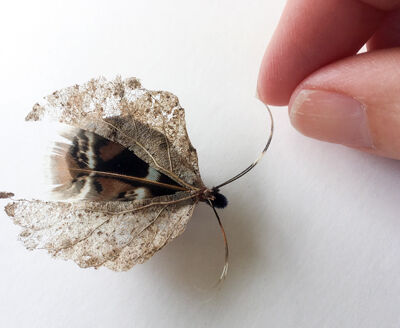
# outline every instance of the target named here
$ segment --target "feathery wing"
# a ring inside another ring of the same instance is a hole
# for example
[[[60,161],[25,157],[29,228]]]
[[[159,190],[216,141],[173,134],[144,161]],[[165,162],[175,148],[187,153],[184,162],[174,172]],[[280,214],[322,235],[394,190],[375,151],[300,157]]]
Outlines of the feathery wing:
[[[35,106],[25,119],[32,121],[45,120],[64,123],[97,135],[128,149],[150,167],[188,190],[166,195],[129,202],[111,201],[85,201],[72,203],[60,202],[46,202],[38,200],[18,200],[6,205],[6,213],[12,217],[15,223],[23,227],[20,237],[28,249],[43,248],[55,256],[73,260],[82,267],[97,267],[104,265],[114,270],[126,270],[150,257],[158,250],[182,232],[191,216],[197,200],[193,195],[204,186],[200,177],[196,152],[190,142],[185,128],[184,111],[180,106],[177,97],[167,92],[156,92],[143,89],[138,80],[134,78],[123,80],[117,78],[111,82],[99,77],[81,85],[77,85],[57,91],[45,98],[44,102]]]
[[[56,199],[69,200],[84,200],[105,201],[116,200],[125,201],[152,198],[158,196],[174,194],[178,191],[184,191],[188,189],[181,186],[171,178],[158,171],[142,160],[131,151],[119,144],[106,139],[95,133],[76,128],[64,128],[62,134],[65,142],[56,141],[50,159],[50,176],[55,188],[51,191]]]

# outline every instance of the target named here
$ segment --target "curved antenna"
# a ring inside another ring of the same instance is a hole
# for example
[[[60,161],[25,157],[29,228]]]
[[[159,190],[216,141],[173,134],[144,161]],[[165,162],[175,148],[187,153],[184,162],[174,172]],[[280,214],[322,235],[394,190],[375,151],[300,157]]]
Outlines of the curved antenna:
[[[269,147],[272,140],[273,135],[274,131],[274,122],[272,114],[270,109],[267,104],[266,107],[271,121],[270,134],[266,144],[264,148],[259,156],[251,165],[241,172],[235,176],[224,182],[213,188],[218,189],[238,179],[247,173],[256,166],[263,156]]]
[[[215,208],[210,200],[207,200],[209,204],[212,208],[215,214],[220,228],[223,236],[225,248],[225,255],[224,266],[218,281],[217,285],[218,285],[222,282],[223,282],[226,277],[228,272],[229,262],[229,250],[228,246],[227,237],[220,218]]]

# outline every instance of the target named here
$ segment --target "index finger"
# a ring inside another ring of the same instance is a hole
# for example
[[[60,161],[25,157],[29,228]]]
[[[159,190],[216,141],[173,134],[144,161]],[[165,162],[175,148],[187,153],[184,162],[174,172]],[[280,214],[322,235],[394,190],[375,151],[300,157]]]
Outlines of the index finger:
[[[291,95],[298,84],[311,73],[319,68],[339,59],[356,54],[359,49],[368,41],[385,17],[386,11],[392,9],[400,4],[400,0],[326,0],[322,1],[308,0],[289,0],[276,30],[262,61],[258,81],[258,94],[261,101],[274,105],[287,105]]]

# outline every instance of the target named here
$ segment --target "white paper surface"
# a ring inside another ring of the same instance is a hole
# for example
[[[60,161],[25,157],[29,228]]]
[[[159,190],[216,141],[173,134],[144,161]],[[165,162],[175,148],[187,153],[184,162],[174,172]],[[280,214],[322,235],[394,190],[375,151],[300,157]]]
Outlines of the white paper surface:
[[[301,136],[290,125],[285,108],[273,108],[277,129],[271,148],[259,166],[246,176],[223,189],[231,204],[221,213],[229,239],[231,254],[230,272],[222,290],[209,289],[217,278],[223,263],[223,243],[212,210],[203,204],[198,207],[185,233],[146,263],[124,273],[115,273],[106,269],[82,270],[73,263],[53,259],[43,252],[28,252],[17,240],[18,229],[4,213],[0,213],[0,327],[7,327],[356,327],[400,327],[400,162],[370,156],[341,146],[322,143]],[[111,78],[118,74],[124,77],[138,76],[146,88],[167,90],[176,94],[185,108],[189,135],[198,152],[203,180],[210,186],[218,184],[241,170],[257,157],[266,138],[267,115],[255,97],[258,68],[265,48],[283,9],[284,1],[160,1],[71,1],[8,1],[0,5],[0,30],[2,45],[0,56],[1,117],[0,130],[2,151],[0,177],[0,190],[12,190],[28,182],[17,178],[29,162],[28,139],[17,125],[40,98],[59,88],[83,82],[100,75]]]

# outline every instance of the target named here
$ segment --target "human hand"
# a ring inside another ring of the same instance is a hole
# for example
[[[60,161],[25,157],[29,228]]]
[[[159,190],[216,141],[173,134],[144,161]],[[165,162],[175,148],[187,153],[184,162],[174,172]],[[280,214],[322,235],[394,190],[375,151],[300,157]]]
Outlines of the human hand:
[[[258,95],[263,102],[274,105],[289,105],[289,114],[291,122],[296,129],[305,135],[325,141],[342,144],[378,155],[392,158],[400,159],[400,0],[289,0],[262,62],[258,80]],[[368,53],[353,56],[367,42]]]

